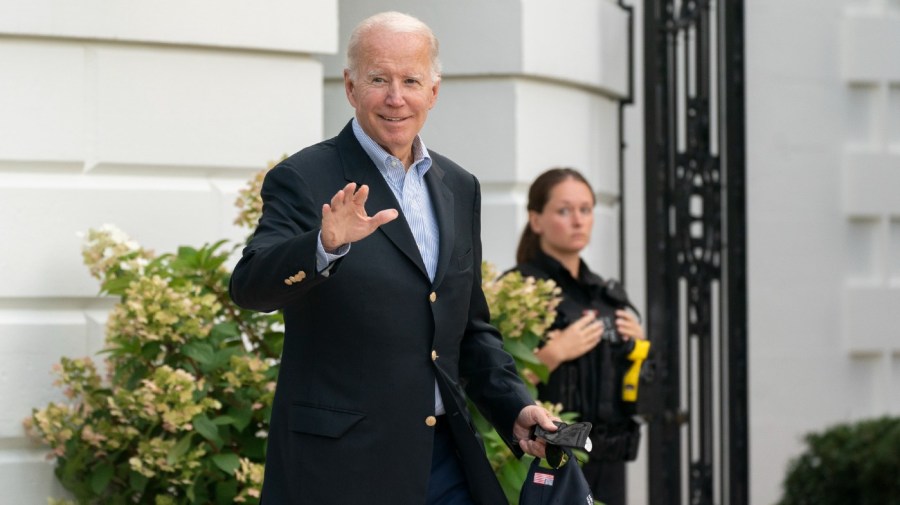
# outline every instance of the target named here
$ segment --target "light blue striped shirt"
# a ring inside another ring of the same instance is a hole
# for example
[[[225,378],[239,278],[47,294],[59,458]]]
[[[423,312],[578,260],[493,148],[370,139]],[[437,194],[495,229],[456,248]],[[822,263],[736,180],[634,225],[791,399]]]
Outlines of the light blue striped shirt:
[[[388,153],[365,133],[354,118],[352,122],[353,133],[388,184],[401,207],[402,213],[406,220],[414,237],[430,279],[434,280],[438,258],[439,238],[439,230],[430,197],[423,178],[433,163],[419,135],[414,140],[412,148],[414,160],[409,170],[405,169],[402,161]]]

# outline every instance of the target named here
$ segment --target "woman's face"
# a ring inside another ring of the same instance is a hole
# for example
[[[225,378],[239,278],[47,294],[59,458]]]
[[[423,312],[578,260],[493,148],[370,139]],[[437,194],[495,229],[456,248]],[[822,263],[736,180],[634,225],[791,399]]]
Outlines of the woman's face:
[[[594,219],[593,213],[594,196],[587,185],[573,178],[567,178],[551,189],[547,203],[541,212],[529,211],[529,220],[531,228],[540,238],[541,249],[550,256],[561,258],[579,255],[582,249],[589,243]]]

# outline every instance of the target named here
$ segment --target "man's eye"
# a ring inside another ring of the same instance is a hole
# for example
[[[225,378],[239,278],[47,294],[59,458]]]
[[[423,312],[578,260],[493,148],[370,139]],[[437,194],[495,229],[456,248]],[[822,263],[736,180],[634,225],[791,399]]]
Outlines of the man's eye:
[[[562,208],[558,210],[558,214],[562,216],[568,216],[570,213],[570,209],[568,208]]]

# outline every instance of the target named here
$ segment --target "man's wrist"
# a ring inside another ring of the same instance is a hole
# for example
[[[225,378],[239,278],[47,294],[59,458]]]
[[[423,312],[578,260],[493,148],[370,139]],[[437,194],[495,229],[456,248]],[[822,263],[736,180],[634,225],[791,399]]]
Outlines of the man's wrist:
[[[349,252],[350,244],[345,244],[329,251],[325,246],[321,231],[320,231],[317,242],[316,258],[317,266],[317,271],[321,273],[327,270],[333,262]]]

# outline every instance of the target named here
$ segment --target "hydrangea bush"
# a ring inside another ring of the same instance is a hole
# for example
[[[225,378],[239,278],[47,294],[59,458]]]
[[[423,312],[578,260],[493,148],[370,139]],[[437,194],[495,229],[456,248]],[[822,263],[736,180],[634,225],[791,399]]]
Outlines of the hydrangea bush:
[[[111,225],[86,232],[82,257],[91,274],[101,282],[101,293],[119,298],[108,317],[102,366],[90,358],[64,358],[53,368],[66,399],[36,410],[24,423],[30,435],[50,447],[57,477],[76,501],[50,499],[50,504],[152,504],[156,505],[258,503],[263,474],[265,443],[283,339],[283,321],[280,315],[246,311],[233,304],[228,295],[229,272],[223,265],[239,246],[222,241],[197,248],[181,246],[176,253],[155,255]],[[499,278],[487,262],[483,270],[484,288],[494,321],[506,338],[503,345],[514,357],[520,373],[535,394],[534,383],[547,378],[547,370],[532,353],[552,322],[560,291],[550,282],[523,279],[517,272]],[[476,425],[482,433],[491,463],[514,504],[529,462],[516,460],[487,422],[476,415]],[[236,224],[252,229],[263,210],[259,192],[264,175],[262,170],[239,194]],[[547,406],[558,414],[561,406]]]
[[[25,423],[28,432],[51,448],[57,477],[79,504],[207,504],[258,503],[262,479],[265,441],[283,337],[281,316],[242,310],[231,302],[227,292],[229,273],[223,266],[233,250],[224,241],[198,248],[180,247],[176,253],[157,256],[111,225],[87,232],[82,254],[90,273],[100,281],[103,294],[119,297],[107,320],[103,366],[88,358],[63,358],[54,369],[67,400],[36,410]],[[239,200],[240,220],[256,210],[244,200]]]

